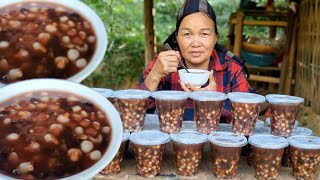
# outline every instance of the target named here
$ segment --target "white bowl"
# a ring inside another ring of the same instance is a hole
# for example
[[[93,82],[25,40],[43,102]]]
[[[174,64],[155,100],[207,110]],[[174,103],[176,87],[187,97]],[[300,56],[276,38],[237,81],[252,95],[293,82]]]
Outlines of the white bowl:
[[[96,69],[103,59],[107,48],[108,39],[107,38],[107,33],[104,25],[99,16],[87,5],[79,0],[23,0],[17,0],[3,1],[4,0],[0,1],[0,8],[2,8],[9,5],[21,2],[48,2],[54,4],[59,4],[66,7],[74,10],[79,13],[82,17],[90,22],[95,32],[96,38],[96,49],[90,61],[87,65],[87,66],[77,73],[66,79],[68,80],[79,83],[85,79],[87,77]],[[0,85],[2,84],[4,83],[0,83]]]
[[[67,93],[74,94],[89,100],[94,104],[98,106],[108,117],[110,126],[112,127],[111,141],[106,151],[102,156],[100,160],[87,169],[83,171],[62,179],[74,180],[85,179],[89,179],[93,177],[100,172],[103,168],[109,164],[116,154],[119,148],[122,141],[122,134],[123,130],[121,120],[119,114],[111,103],[105,98],[97,92],[90,88],[77,83],[72,82],[63,80],[55,79],[35,79],[33,80],[29,80],[13,83],[6,86],[0,88],[0,103],[6,100],[14,97],[20,94],[41,90],[45,90],[62,91]],[[0,173],[0,179],[15,179]]]
[[[193,85],[197,88],[199,88],[207,82],[209,78],[210,72],[211,71],[196,69],[189,69],[187,70],[191,73],[186,72],[186,70],[185,69],[181,69],[178,71],[180,79],[183,83],[188,84],[186,83],[191,83]]]

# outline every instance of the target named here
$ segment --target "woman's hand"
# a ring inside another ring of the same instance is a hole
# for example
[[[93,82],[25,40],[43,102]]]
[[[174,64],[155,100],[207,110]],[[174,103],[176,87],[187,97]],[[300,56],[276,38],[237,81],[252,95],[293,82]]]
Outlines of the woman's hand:
[[[186,84],[180,81],[181,86],[183,90],[187,92],[200,91],[217,91],[216,84],[213,74],[213,70],[211,70],[210,73],[209,78],[209,82],[208,86],[207,86],[203,88],[197,88],[193,85],[190,83]]]
[[[152,70],[155,76],[156,75],[161,79],[166,76],[170,73],[175,72],[177,72],[177,68],[179,63],[179,61],[181,58],[179,51],[169,50],[167,51],[163,51],[159,53],[158,58]]]

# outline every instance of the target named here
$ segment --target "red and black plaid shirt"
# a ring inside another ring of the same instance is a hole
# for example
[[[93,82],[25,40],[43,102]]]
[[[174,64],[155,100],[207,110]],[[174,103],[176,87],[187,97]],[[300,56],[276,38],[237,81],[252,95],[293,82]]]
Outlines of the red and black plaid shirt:
[[[235,60],[228,56],[223,52],[215,49],[212,54],[209,64],[208,71],[213,70],[215,79],[217,86],[217,91],[226,93],[233,92],[253,92],[246,78],[241,65]],[[161,80],[158,86],[157,90],[174,90],[183,91],[179,82],[178,83],[179,77],[178,72],[173,72],[175,73],[171,73]],[[149,90],[145,84],[144,81],[147,76],[155,64],[158,56],[155,57],[150,63],[146,70],[144,71],[142,76],[139,82],[139,89]],[[230,105],[228,99],[225,104],[225,108],[222,114],[223,121],[231,122]],[[193,103],[191,99],[189,99],[186,106],[186,112],[189,109],[193,109]],[[148,109],[155,109],[155,102],[151,99],[148,106]],[[193,119],[193,117],[183,117],[188,119],[187,120]],[[178,69],[182,68],[180,63]],[[207,86],[208,82],[203,86],[203,87]]]

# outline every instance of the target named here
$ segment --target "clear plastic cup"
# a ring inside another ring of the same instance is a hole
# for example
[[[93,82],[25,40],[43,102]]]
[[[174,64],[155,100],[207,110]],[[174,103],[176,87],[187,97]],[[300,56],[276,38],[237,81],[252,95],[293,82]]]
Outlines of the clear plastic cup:
[[[228,132],[232,132],[232,124],[226,123],[221,123],[220,122],[218,131]]]
[[[115,93],[112,89],[100,88],[93,88],[94,90],[98,92],[110,101],[118,111],[119,111],[117,99],[115,95]]]
[[[257,119],[255,125],[255,127],[260,126],[264,126],[265,124],[265,122],[259,119]]]
[[[320,161],[320,137],[312,136],[300,135],[296,135],[288,138],[289,143],[290,145],[289,147],[292,163],[293,176],[297,179],[300,180],[310,179],[311,180],[315,179]]]
[[[146,111],[148,99],[150,96],[150,92],[145,90],[131,89],[126,89],[128,90],[123,90],[115,91],[115,94],[118,100],[118,105],[124,131],[129,132],[135,132],[139,131],[143,128]]]
[[[220,92],[200,91],[195,91],[190,94],[191,99],[193,99],[194,103],[195,115],[195,119],[197,127],[198,132],[209,134],[214,132],[218,130],[220,118],[224,106],[224,102],[227,98],[226,94]]]
[[[251,145],[252,151],[252,164],[254,168],[255,172],[255,177],[260,180],[261,179],[267,179],[274,180],[277,178],[280,165],[284,150],[284,148],[288,146],[288,142],[286,138],[281,137],[272,135],[262,134],[256,134],[258,135],[253,135],[249,137],[249,144]]]
[[[299,97],[293,96],[274,94],[270,94],[266,96],[267,101],[269,102],[270,116],[271,131],[273,135],[281,136],[283,137],[289,137],[294,127],[295,122],[297,114],[299,109],[299,105],[304,101],[304,99]]]
[[[231,104],[232,122],[233,132],[241,135],[248,136],[252,134],[254,130],[256,121],[259,115],[260,109],[261,104],[265,102],[265,97],[261,95],[251,93],[237,92],[230,92],[232,93],[228,93],[228,97],[230,100]]]
[[[176,133],[180,131],[182,125],[184,110],[185,106],[187,102],[187,98],[189,97],[189,93],[182,91],[173,91],[167,90],[169,91],[157,91],[152,93],[151,96],[156,99],[155,100],[157,110],[160,124],[160,129],[162,132],[171,133]]]
[[[184,131],[192,131],[197,132],[196,124],[195,121],[184,121],[183,120],[181,129]]]
[[[161,165],[165,148],[166,143],[170,142],[170,138],[168,134],[160,132],[161,131],[141,131],[139,132],[131,133],[130,140],[133,143],[136,162],[136,171],[138,175],[145,177],[152,177],[156,176],[160,174]]]
[[[118,151],[116,155],[113,159],[100,173],[101,174],[109,176],[113,176],[119,173],[120,173],[121,169],[121,164],[125,155],[126,151],[128,147],[130,134],[131,133],[125,132],[122,135],[122,142]]]
[[[237,170],[239,162],[242,149],[242,147],[246,145],[247,143],[247,139],[245,136],[239,135],[229,132],[215,132],[213,133],[208,135],[208,140],[210,141],[212,158],[213,166],[213,172],[216,177],[221,178],[234,178],[237,174]]]
[[[198,172],[199,167],[202,155],[204,144],[207,140],[207,135],[205,134],[200,133],[192,131],[183,131],[175,134],[171,134],[170,137],[173,142],[173,147],[176,166],[176,172],[178,175],[187,176],[193,176],[197,174]]]

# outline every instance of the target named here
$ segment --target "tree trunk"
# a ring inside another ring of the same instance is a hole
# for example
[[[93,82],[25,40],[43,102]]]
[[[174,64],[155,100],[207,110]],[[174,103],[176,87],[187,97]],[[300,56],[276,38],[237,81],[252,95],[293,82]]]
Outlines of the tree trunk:
[[[153,0],[144,0],[144,11],[145,29],[145,67],[147,67],[154,55],[154,27],[153,29],[154,24],[152,12],[153,8]]]

